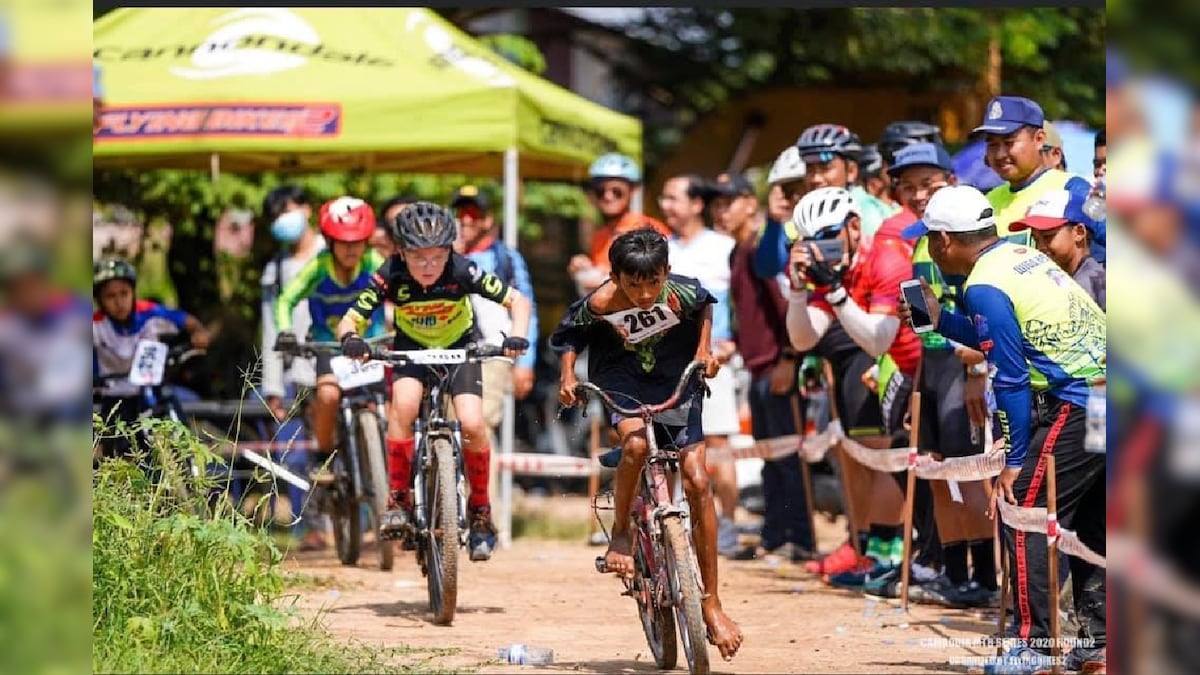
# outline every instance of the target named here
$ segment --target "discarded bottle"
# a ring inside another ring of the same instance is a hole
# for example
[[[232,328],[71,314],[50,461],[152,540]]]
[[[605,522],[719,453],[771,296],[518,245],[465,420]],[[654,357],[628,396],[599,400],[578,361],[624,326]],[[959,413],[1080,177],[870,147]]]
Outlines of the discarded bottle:
[[[550,665],[553,661],[553,650],[529,646],[522,644],[513,644],[508,647],[498,649],[498,655],[499,659],[509,664],[526,665]]]

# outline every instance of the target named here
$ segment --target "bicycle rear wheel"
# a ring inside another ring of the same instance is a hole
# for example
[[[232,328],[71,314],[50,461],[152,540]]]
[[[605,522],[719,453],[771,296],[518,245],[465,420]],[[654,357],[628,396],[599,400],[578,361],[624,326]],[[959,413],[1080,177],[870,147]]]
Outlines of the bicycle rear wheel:
[[[665,670],[673,669],[677,661],[677,645],[675,627],[675,618],[668,608],[662,606],[660,602],[662,595],[655,587],[654,580],[663,578],[661,567],[662,561],[653,560],[653,546],[644,530],[640,528],[635,518],[630,531],[634,537],[633,550],[636,573],[634,581],[634,596],[637,602],[639,615],[647,641],[658,667]]]
[[[429,535],[422,544],[426,547],[427,582],[434,624],[447,625],[452,622],[456,611],[459,540],[459,525],[457,475],[453,449],[449,441],[443,438],[435,438],[431,442],[434,463],[432,474],[426,481],[425,502],[429,511]]]
[[[701,603],[702,591],[693,563],[691,543],[681,518],[677,515],[665,518],[662,523],[667,571],[686,658],[689,666],[689,673],[696,675],[705,675],[710,672],[707,648],[707,633],[703,618]]]
[[[359,465],[364,474],[363,483],[372,494],[365,496],[372,516],[371,521],[377,526],[387,508],[389,492],[389,483],[385,460],[382,432],[376,414],[368,410],[360,410],[356,415],[356,431],[358,435]],[[379,568],[385,571],[392,570],[394,563],[394,541],[377,536],[378,560]]]

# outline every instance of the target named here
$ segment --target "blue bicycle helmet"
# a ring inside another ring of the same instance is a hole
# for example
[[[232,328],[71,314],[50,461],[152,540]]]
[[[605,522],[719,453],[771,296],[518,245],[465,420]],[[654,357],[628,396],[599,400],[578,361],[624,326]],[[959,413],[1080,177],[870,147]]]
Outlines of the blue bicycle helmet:
[[[639,184],[641,180],[641,172],[636,162],[627,156],[617,153],[607,153],[596,159],[591,165],[588,172],[588,177],[590,181],[610,179],[622,179],[634,184]]]

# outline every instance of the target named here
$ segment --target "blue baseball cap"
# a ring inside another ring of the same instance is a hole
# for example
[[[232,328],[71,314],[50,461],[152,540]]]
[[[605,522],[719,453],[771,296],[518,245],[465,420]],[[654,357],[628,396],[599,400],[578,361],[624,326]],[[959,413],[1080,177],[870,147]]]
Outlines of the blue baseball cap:
[[[1028,98],[1013,96],[999,96],[992,99],[987,105],[983,122],[971,131],[971,135],[983,133],[1006,135],[1013,133],[1025,125],[1040,128],[1044,125],[1044,113],[1039,104]]]
[[[953,174],[953,160],[948,151],[940,144],[929,142],[920,142],[903,147],[894,154],[894,163],[888,169],[888,175],[895,179],[903,169],[913,166],[932,166]]]

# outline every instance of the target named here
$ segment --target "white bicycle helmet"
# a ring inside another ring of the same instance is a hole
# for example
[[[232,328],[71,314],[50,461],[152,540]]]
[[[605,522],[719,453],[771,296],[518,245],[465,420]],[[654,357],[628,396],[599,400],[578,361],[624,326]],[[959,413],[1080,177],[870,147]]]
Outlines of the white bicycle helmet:
[[[589,180],[620,179],[636,184],[641,183],[641,173],[639,167],[633,159],[618,153],[609,153],[601,156],[592,163],[588,172]]]
[[[800,237],[804,239],[815,239],[820,235],[829,236],[842,228],[850,216],[858,214],[858,210],[850,191],[839,187],[824,187],[809,192],[799,201],[793,212],[793,220]]]
[[[767,181],[768,185],[773,186],[777,184],[799,180],[805,177],[806,170],[805,165],[800,156],[800,152],[796,146],[792,145],[783,150],[773,164],[768,174]]]

